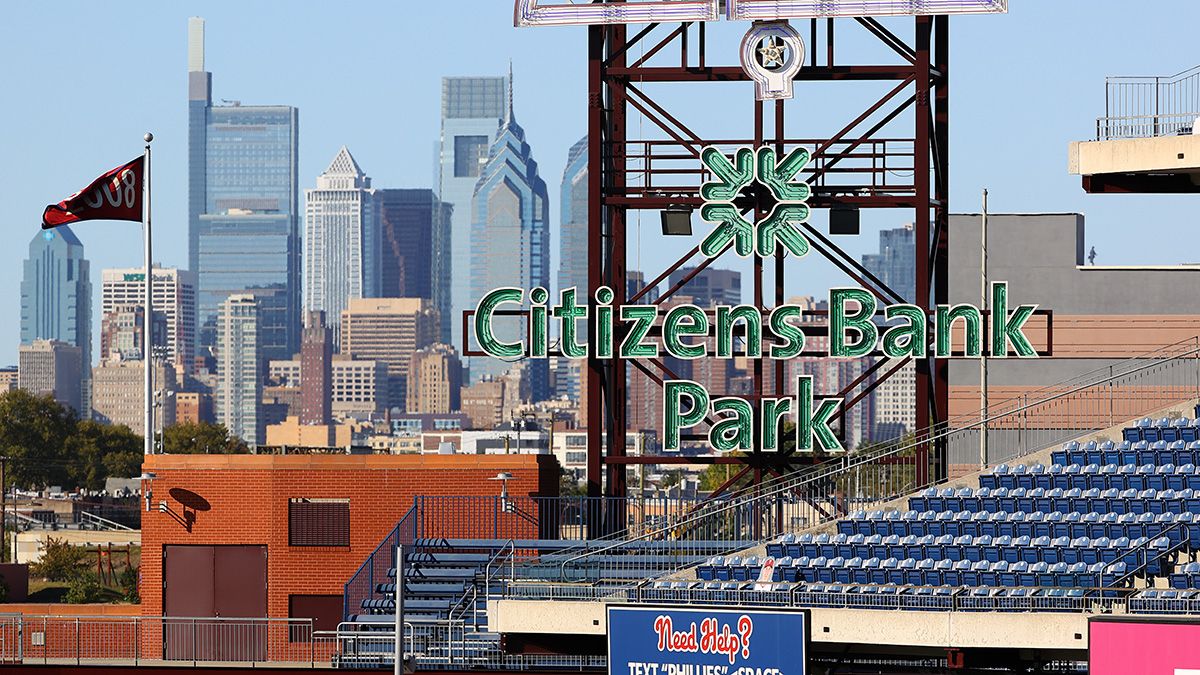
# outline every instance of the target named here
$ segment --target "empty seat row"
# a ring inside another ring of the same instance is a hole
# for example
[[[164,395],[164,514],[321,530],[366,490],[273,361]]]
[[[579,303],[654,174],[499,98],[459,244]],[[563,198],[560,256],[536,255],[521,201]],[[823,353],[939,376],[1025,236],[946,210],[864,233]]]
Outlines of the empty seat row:
[[[1081,466],[1076,464],[1045,466],[1037,463],[1027,470],[1023,465],[1016,466],[1020,471],[1009,470],[1002,464],[992,473],[979,476],[980,486],[989,489],[1004,488],[1045,489],[1105,489],[1114,488],[1120,490],[1133,489],[1139,491],[1147,489],[1164,490],[1168,489],[1181,490],[1187,488],[1200,491],[1200,474],[1195,464],[1169,464],[1118,465],[1114,464]]]
[[[1200,590],[1160,589],[1145,589],[1129,599],[1128,610],[1133,613],[1163,613],[1170,614],[1195,613],[1200,602]]]
[[[1062,488],[1043,489],[1007,488],[1001,487],[996,489],[982,488],[976,491],[966,488],[956,491],[944,490],[940,492],[931,489],[920,495],[909,499],[909,509],[918,511],[987,512],[1041,511],[1118,513],[1180,513],[1184,511],[1200,513],[1200,493],[1190,488],[1161,490],[1151,489],[1139,491],[1135,490]]]
[[[1125,441],[1118,443],[1107,441],[1098,445],[1094,442],[1089,442],[1081,446],[1074,442],[1064,445],[1063,449],[1051,452],[1051,461],[1063,465],[1074,464],[1086,465],[1091,464],[1131,464],[1197,463],[1200,459],[1200,442],[1196,438],[1167,441]],[[1200,428],[1192,427],[1193,431],[1200,432]]]
[[[1115,562],[1127,552],[1148,543],[1147,539],[1069,538],[989,536],[934,537],[862,535],[839,534],[832,537],[827,535],[795,537],[767,545],[767,554],[777,559],[806,557],[879,558],[905,558],[959,561],[1019,562],[1079,563]],[[710,559],[709,564],[724,564],[722,557]]]
[[[1186,541],[1200,542],[1200,521],[1196,521],[1192,513],[1134,514],[1059,512],[997,512],[993,513],[909,511],[902,514],[895,511],[860,513],[838,522],[838,532],[844,534],[915,536],[990,536],[1072,538],[1087,537],[1093,539],[1127,537],[1131,539],[1168,536],[1174,545]]]
[[[1162,418],[1156,421],[1149,418],[1143,418],[1137,424],[1123,429],[1123,439],[1130,442],[1145,441],[1153,442],[1160,441],[1195,441],[1199,437],[1200,418],[1194,421],[1187,418]]]
[[[1170,574],[1168,578],[1171,588],[1176,589],[1200,589],[1200,563],[1196,562],[1191,562],[1182,566],[1174,573]]]

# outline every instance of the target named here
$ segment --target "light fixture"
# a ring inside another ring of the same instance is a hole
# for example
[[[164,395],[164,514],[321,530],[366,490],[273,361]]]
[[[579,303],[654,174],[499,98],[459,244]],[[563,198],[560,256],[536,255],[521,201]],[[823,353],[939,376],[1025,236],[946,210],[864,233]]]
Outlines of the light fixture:
[[[663,236],[692,236],[692,221],[693,211],[690,207],[672,206],[659,211]]]
[[[145,507],[147,512],[152,512],[152,498],[153,494],[152,485],[155,478],[156,474],[152,472],[143,472],[140,477],[132,479],[142,481],[142,492],[145,502]]]
[[[501,501],[501,511],[504,513],[515,513],[515,504],[509,498],[507,488],[507,481],[512,478],[512,474],[505,472],[500,472],[495,477],[488,479],[494,481],[501,481],[502,485],[500,497]]]
[[[861,211],[859,207],[841,203],[835,203],[830,207],[829,222],[829,231],[831,235],[860,235],[861,219]]]

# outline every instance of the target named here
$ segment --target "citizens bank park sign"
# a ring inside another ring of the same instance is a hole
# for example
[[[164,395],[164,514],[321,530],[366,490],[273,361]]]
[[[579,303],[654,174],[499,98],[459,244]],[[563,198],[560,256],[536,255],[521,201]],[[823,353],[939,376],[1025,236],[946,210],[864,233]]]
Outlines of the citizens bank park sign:
[[[809,617],[804,610],[763,610],[628,606],[610,605],[607,609],[609,675],[805,675],[807,668]]]
[[[655,359],[664,353],[682,360],[737,358],[783,360],[798,358],[805,349],[804,308],[784,303],[765,313],[753,305],[717,305],[711,314],[693,303],[672,306],[662,317],[656,304],[614,305],[615,293],[610,287],[599,287],[592,298],[580,297],[578,288],[561,289],[557,303],[550,306],[548,290],[505,287],[492,290],[478,301],[472,324],[475,339],[484,353],[498,359],[547,358],[554,340],[566,359]],[[828,297],[828,358],[853,359],[880,353],[889,359],[952,357],[952,328],[962,325],[962,356],[982,359],[986,339],[991,358],[1036,358],[1038,354],[1023,330],[1038,306],[1027,304],[1010,307],[1007,282],[1000,281],[990,284],[990,322],[979,308],[970,304],[938,305],[931,313],[914,304],[894,304],[882,308],[883,323],[876,322],[880,308],[874,294],[862,288],[831,288]],[[799,147],[780,159],[772,148],[739,148],[730,156],[710,146],[701,152],[701,162],[713,179],[701,185],[701,218],[713,226],[700,248],[705,257],[716,258],[731,248],[738,256],[770,256],[781,250],[792,265],[805,259],[810,245],[800,226],[808,220],[810,187],[797,177],[808,163],[809,153]],[[680,450],[682,431],[700,424],[711,413],[717,421],[708,432],[708,444],[717,451],[779,451],[784,420],[793,419],[796,452],[845,450],[830,425],[842,401],[837,398],[814,399],[812,376],[798,376],[794,396],[752,401],[738,397],[712,397],[702,384],[688,380],[664,380],[663,449]],[[769,190],[776,204],[762,220],[747,220],[731,201],[754,181]],[[507,342],[493,331],[494,317],[501,311],[528,307],[529,322],[526,338]],[[755,419],[760,420],[761,438],[755,439]],[[551,324],[556,324],[558,339],[551,340]],[[745,340],[735,350],[735,333]]]

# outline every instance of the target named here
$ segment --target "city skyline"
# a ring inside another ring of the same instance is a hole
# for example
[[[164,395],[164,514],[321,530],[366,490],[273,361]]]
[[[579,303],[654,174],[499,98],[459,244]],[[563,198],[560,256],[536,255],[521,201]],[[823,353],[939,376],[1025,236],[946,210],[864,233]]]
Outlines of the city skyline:
[[[205,69],[218,75],[215,97],[237,96],[249,103],[285,103],[307,111],[299,172],[313,176],[341,144],[366,148],[361,157],[380,185],[414,187],[437,185],[427,158],[437,139],[441,77],[453,75],[502,75],[501,58],[480,61],[477,54],[452,54],[438,67],[406,79],[405,103],[411,117],[401,134],[389,130],[385,116],[342,101],[325,102],[306,91],[296,77],[275,77],[272,73],[299,74],[307,66],[318,76],[349,63],[339,56],[332,65],[317,64],[298,47],[251,35],[257,20],[271,9],[210,3],[175,7],[146,6],[145,23],[135,29],[82,4],[68,21],[95,24],[108,36],[136,35],[152,54],[143,77],[146,104],[135,110],[113,98],[107,108],[129,114],[107,116],[66,108],[50,109],[36,121],[7,116],[3,144],[27,160],[25,168],[4,167],[0,177],[15,185],[39,177],[32,189],[21,190],[0,212],[11,228],[28,219],[31,229],[40,207],[137,151],[142,130],[156,131],[155,212],[158,233],[156,263],[186,267],[186,111],[179,100],[184,89],[186,17],[200,13],[208,19],[210,36],[219,35],[221,47],[206,54]],[[1190,222],[1177,197],[1118,200],[1085,197],[1065,170],[1065,142],[1090,137],[1093,118],[1103,112],[1103,76],[1140,72],[1167,73],[1189,66],[1165,49],[1177,27],[1169,24],[1161,47],[1134,54],[1077,55],[1068,47],[1040,81],[1029,81],[1030,94],[1061,92],[1056,116],[1034,113],[1015,96],[995,96],[995,92],[1013,91],[1016,73],[1000,73],[986,84],[963,76],[955,80],[957,116],[950,140],[956,171],[952,204],[956,211],[977,211],[978,192],[985,182],[992,188],[993,211],[1086,211],[1089,216],[1089,246],[1096,246],[1101,264],[1191,262],[1188,251],[1163,252],[1122,226],[1129,222],[1160,221],[1163,237]],[[487,6],[481,19],[464,28],[473,35],[488,33],[498,57],[512,56],[518,77],[527,72],[517,108],[548,175],[559,176],[569,149],[585,129],[576,121],[584,103],[584,53],[578,46],[583,30],[569,29],[521,34],[511,25],[511,7]],[[965,74],[983,66],[984,55],[1018,41],[1028,46],[1013,57],[1027,62],[1041,58],[1036,38],[1064,17],[1086,15],[1079,2],[1063,2],[1051,7],[1015,4],[1009,16],[956,19],[953,23],[956,71]],[[135,266],[136,226],[89,224],[78,229],[94,269]],[[294,28],[301,36],[336,35],[351,29],[347,23],[320,9]],[[1065,37],[1070,42],[1133,30],[1149,17],[1133,17],[1122,26],[1082,16],[1087,31]],[[81,34],[77,54],[58,54],[47,60],[64,71],[79,69],[72,60],[91,60],[102,50],[96,37]],[[47,72],[40,64],[12,73],[10,92],[30,92]],[[354,55],[385,63],[393,57],[369,40],[358,41]],[[877,223],[865,216],[860,252],[871,250],[873,229],[898,227],[900,222]],[[0,362],[15,362],[16,334],[0,332]],[[38,7],[17,7],[12,25],[48,20]],[[450,21],[452,8],[421,9],[424,21]],[[14,299],[16,281],[11,262],[0,283]],[[820,271],[809,287],[788,289],[789,294],[813,290],[828,278]],[[6,49],[20,48],[29,38],[9,32]],[[549,62],[537,56],[548,51],[561,51],[566,57]],[[1198,9],[1179,2],[1176,15],[1184,18]],[[551,223],[558,222],[558,199],[551,199]],[[48,124],[60,132],[48,144],[44,132]],[[430,39],[413,34],[413,49]],[[55,144],[78,149],[65,157]],[[387,8],[384,13],[398,16],[407,10]],[[557,230],[551,249],[557,255]]]

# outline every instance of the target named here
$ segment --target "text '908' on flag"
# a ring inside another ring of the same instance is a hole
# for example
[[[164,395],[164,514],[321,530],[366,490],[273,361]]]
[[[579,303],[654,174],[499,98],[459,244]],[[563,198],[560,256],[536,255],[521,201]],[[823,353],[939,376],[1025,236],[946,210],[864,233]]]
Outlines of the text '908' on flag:
[[[145,156],[140,156],[135,159],[104,174],[83,189],[57,204],[47,206],[43,214],[42,228],[47,229],[84,220],[116,220],[141,221],[143,213],[143,189],[145,173]]]

